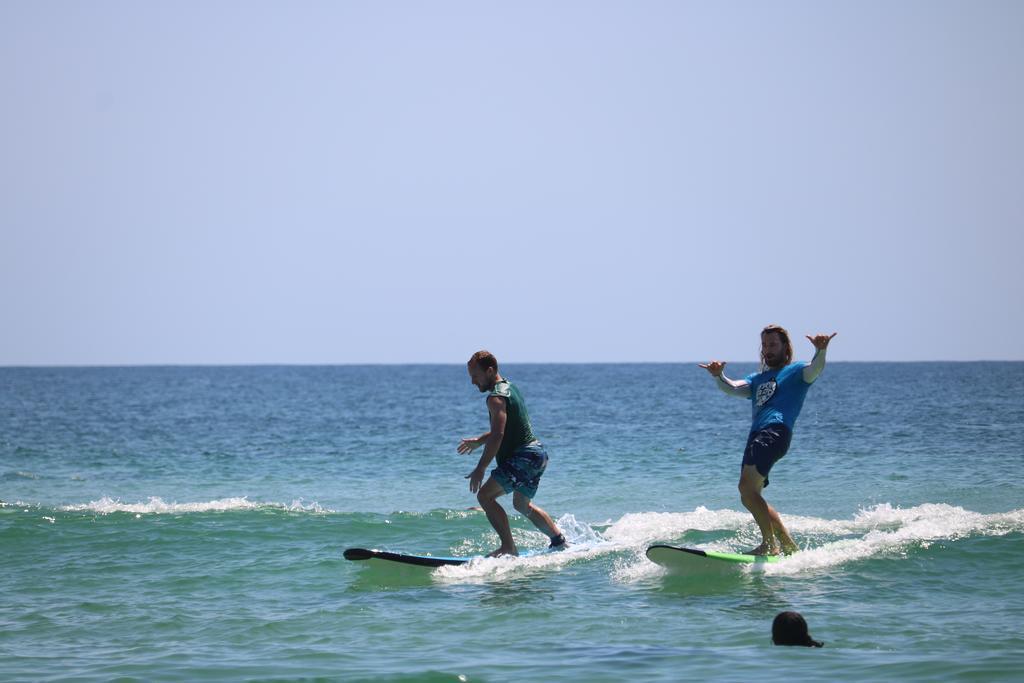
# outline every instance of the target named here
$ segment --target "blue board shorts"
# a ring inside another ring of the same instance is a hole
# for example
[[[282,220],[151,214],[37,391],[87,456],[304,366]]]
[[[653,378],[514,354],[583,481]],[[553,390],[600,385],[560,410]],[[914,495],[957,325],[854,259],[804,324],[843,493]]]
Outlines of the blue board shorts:
[[[744,453],[742,465],[754,465],[759,473],[764,477],[763,487],[769,486],[768,475],[774,464],[786,454],[790,445],[792,433],[784,424],[772,424],[760,430],[750,433]]]
[[[538,441],[533,441],[521,447],[491,471],[491,476],[503,489],[506,494],[515,491],[531,499],[535,497],[539,484],[540,479],[548,463],[548,456],[542,444]]]

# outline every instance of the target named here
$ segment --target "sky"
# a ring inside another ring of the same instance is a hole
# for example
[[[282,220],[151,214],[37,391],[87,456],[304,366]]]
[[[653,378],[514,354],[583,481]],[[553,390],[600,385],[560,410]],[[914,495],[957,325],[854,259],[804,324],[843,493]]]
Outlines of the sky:
[[[1012,1],[702,2],[260,2],[2,1],[0,21],[0,365],[461,363],[482,347],[508,362],[678,362],[755,360],[762,326],[781,323],[795,336],[798,359],[811,357],[805,334],[838,332],[829,351],[832,361],[1024,360],[1024,77],[1024,3]]]

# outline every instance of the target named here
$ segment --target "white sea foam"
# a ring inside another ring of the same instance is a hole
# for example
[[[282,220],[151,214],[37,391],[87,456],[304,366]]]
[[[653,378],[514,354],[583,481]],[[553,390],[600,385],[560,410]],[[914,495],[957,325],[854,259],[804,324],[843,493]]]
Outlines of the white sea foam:
[[[267,509],[279,509],[294,512],[307,512],[317,514],[328,512],[316,502],[306,503],[299,499],[289,504],[252,502],[245,496],[190,503],[168,503],[159,497],[150,497],[146,503],[128,503],[106,497],[84,504],[61,506],[62,511],[81,511],[105,514],[124,512],[139,514],[176,514],[229,511]]]
[[[620,545],[606,540],[591,526],[579,521],[572,514],[566,514],[555,521],[568,541],[569,547],[564,550],[520,557],[476,558],[464,565],[440,567],[433,572],[435,579],[445,583],[478,583],[527,574],[541,569],[546,571],[557,570],[576,562],[592,560],[622,549]]]
[[[433,573],[436,580],[446,583],[479,583],[525,575],[541,570],[548,572],[561,569],[573,563],[592,560],[617,550],[609,544],[578,543],[573,544],[566,550],[519,557],[504,556],[496,558],[478,557],[463,565],[439,567]]]
[[[629,557],[620,558],[615,560],[610,577],[614,582],[627,584],[641,581],[665,574],[664,568],[648,560],[644,553],[644,549],[637,548]]]
[[[606,542],[606,537],[589,525],[576,519],[574,515],[570,514],[565,514],[556,521],[557,525],[571,545],[598,545]]]
[[[935,542],[956,540],[979,535],[1001,535],[1014,532],[1024,532],[1024,508],[1004,513],[984,514],[945,504],[930,503],[903,509],[886,503],[861,510],[850,519],[831,519],[785,515],[787,527],[804,549],[780,563],[754,566],[748,569],[774,575],[787,575],[841,565],[873,557],[898,556],[915,547],[926,547]],[[633,557],[617,560],[612,575],[613,580],[629,583],[655,575],[661,570],[644,557],[643,551],[648,544],[656,542],[672,543],[687,531],[734,531],[730,538],[700,545],[705,549],[736,551],[760,538],[750,514],[731,510],[711,510],[701,507],[689,513],[637,513],[625,515],[606,529],[604,535],[610,542],[635,551]]]
[[[606,539],[626,546],[646,544],[673,538],[691,530],[707,531],[720,530],[737,530],[751,522],[749,513],[730,510],[709,510],[701,505],[692,512],[670,513],[628,513],[608,527],[603,534]]]
[[[300,498],[292,501],[291,505],[285,506],[288,511],[293,512],[305,512],[315,514],[325,514],[332,511],[323,507],[319,503],[315,501],[307,503]]]
[[[932,504],[928,503],[906,509],[883,504],[858,512],[852,520],[818,520],[803,518],[788,526],[791,532],[798,536],[802,533],[815,533],[827,536],[848,536],[806,549],[780,563],[763,566],[765,573],[783,575],[836,566],[873,557],[899,556],[914,548],[926,548],[936,542],[953,541],[974,536],[991,536],[1024,531],[1024,508],[1004,513],[984,514],[945,504]]]

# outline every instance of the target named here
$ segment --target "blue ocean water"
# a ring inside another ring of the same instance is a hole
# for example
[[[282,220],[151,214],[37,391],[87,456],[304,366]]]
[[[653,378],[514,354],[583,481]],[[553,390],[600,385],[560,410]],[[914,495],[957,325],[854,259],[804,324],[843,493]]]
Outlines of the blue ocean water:
[[[1024,665],[1024,598],[1018,588],[1024,556],[1024,484],[1016,474],[1024,463],[1024,363],[832,363],[809,394],[789,454],[774,468],[766,497],[781,512],[803,551],[773,566],[711,581],[669,575],[644,557],[647,544],[666,543],[734,550],[755,545],[759,536],[736,491],[740,457],[750,417],[750,403],[725,397],[695,365],[510,365],[502,370],[521,387],[552,460],[535,501],[560,522],[573,544],[571,552],[481,561],[436,571],[390,572],[341,559],[345,547],[368,547],[443,555],[484,553],[497,542],[463,478],[477,458],[456,455],[458,440],[486,430],[486,406],[462,366],[0,368],[0,680],[247,680],[313,678],[348,680],[735,680],[755,676],[763,680],[1011,680]],[[768,639],[772,617],[784,608],[803,612],[824,649],[773,648]],[[539,550],[547,540],[519,515],[511,514],[518,544]],[[733,377],[754,368],[731,363]]]

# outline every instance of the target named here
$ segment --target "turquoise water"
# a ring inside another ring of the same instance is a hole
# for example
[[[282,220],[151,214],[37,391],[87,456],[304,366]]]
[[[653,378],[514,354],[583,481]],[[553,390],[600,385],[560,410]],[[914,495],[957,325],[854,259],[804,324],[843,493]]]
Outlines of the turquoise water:
[[[721,395],[704,372],[691,365],[524,365],[504,368],[525,393],[536,430],[553,458],[536,500],[566,528],[572,552],[474,562],[464,567],[400,572],[342,560],[342,549],[354,546],[448,555],[483,552],[497,543],[463,478],[476,460],[455,454],[459,438],[486,430],[485,404],[461,366],[0,369],[0,680],[218,680],[324,678],[346,680],[681,680],[686,678],[784,680],[1011,680],[1024,664],[1024,599],[1018,586],[1024,557],[1024,445],[1024,363],[833,363],[809,394],[789,453],[773,471],[766,497],[781,511],[804,552],[759,571],[699,581],[665,574],[642,554],[655,541],[734,551],[757,543],[757,531],[735,492],[740,456],[749,421],[749,403]],[[771,619],[784,608],[802,611],[825,649],[775,648],[768,643]],[[539,549],[547,540],[520,516],[511,515],[519,545]]]

